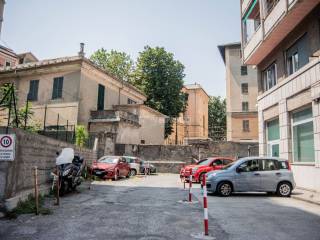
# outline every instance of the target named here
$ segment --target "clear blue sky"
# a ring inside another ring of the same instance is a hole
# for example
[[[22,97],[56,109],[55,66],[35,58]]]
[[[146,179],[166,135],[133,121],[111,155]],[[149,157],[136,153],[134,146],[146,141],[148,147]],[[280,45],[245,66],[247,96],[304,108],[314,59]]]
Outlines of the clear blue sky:
[[[1,44],[5,44],[18,53],[29,51],[33,52],[39,59],[43,59],[74,55],[78,53],[80,41],[86,43],[85,50],[88,56],[95,50],[102,47],[127,52],[135,59],[145,45],[165,47],[167,51],[173,52],[176,59],[180,60],[186,67],[185,71],[186,75],[185,83],[200,83],[210,95],[218,95],[225,96],[225,68],[216,45],[240,40],[240,20],[239,0],[26,0],[7,0],[5,7],[3,30],[1,34]]]

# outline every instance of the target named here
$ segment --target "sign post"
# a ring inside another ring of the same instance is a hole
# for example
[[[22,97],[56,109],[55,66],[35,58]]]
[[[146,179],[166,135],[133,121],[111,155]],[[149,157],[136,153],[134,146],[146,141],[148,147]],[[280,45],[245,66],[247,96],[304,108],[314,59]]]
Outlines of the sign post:
[[[0,161],[13,161],[15,157],[15,135],[13,134],[0,134]]]

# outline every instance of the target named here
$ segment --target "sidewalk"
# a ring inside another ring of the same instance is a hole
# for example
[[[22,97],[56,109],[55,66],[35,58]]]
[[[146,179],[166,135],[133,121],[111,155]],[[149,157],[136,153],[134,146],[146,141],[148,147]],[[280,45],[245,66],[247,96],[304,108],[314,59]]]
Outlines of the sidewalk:
[[[297,199],[305,201],[316,204],[320,205],[320,192],[309,191],[304,189],[298,188],[296,188],[292,193],[291,197]]]

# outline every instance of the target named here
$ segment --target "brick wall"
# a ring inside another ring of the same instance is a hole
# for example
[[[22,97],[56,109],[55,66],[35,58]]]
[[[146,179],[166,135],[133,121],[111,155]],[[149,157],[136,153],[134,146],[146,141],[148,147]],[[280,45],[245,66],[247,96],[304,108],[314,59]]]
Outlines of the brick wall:
[[[29,133],[19,129],[10,129],[10,133],[16,134],[16,149],[15,160],[11,162],[0,162],[0,200],[11,198],[17,196],[19,193],[33,188],[33,168],[36,166],[41,169],[54,168],[55,164],[56,151],[60,151],[62,148],[71,147],[75,149],[75,153],[83,156],[87,163],[90,163],[97,158],[96,154],[94,151],[87,149],[80,149],[71,144],[55,140],[41,135]],[[39,170],[39,184],[42,185],[51,181],[50,178],[50,170],[44,171]],[[5,133],[4,128],[0,128],[0,133]]]

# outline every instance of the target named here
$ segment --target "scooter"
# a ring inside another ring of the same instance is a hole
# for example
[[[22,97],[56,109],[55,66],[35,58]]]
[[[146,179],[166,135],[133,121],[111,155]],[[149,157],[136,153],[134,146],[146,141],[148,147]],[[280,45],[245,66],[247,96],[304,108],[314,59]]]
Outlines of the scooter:
[[[74,150],[71,148],[63,148],[61,154],[57,153],[58,157],[56,159],[56,163],[58,172],[52,172],[53,177],[53,181],[52,190],[59,185],[59,195],[63,195],[68,192],[76,190],[76,187],[80,185],[82,181],[82,173],[84,169],[85,163],[84,159],[80,156],[74,155]]]

